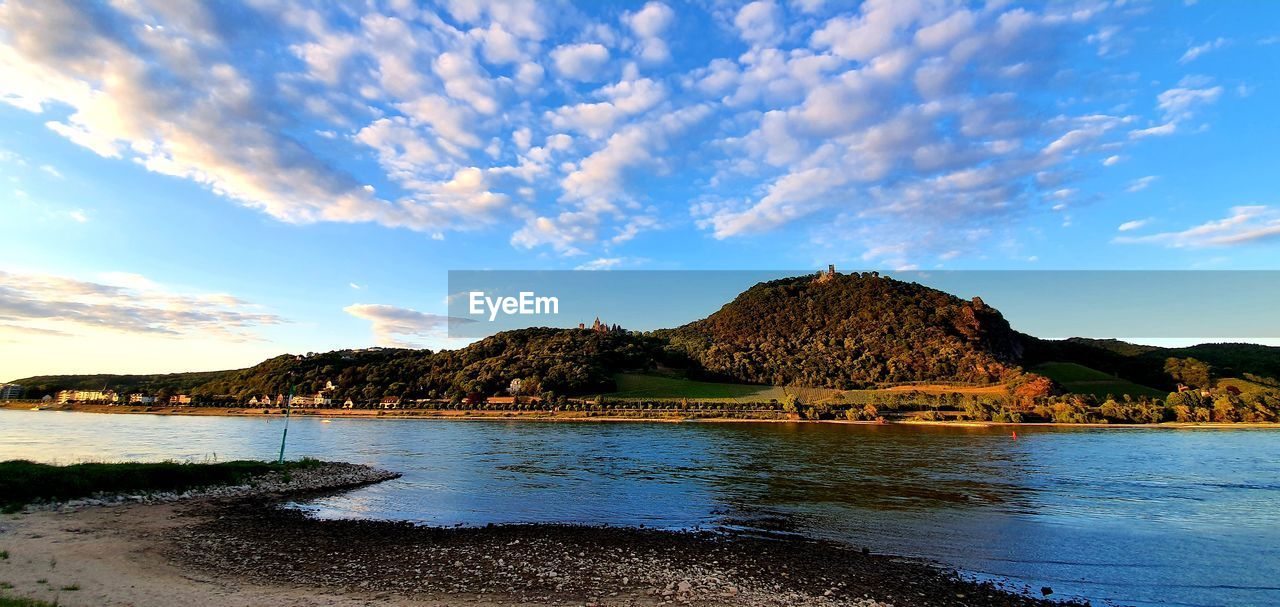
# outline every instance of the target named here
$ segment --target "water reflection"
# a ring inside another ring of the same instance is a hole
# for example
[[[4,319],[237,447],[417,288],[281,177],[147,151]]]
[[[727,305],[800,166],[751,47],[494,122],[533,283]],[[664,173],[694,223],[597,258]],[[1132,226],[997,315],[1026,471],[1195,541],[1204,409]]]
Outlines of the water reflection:
[[[364,462],[404,472],[402,479],[300,504],[321,516],[404,519],[441,525],[517,522],[573,522],[677,528],[717,526],[796,533],[839,540],[885,552],[925,556],[970,571],[1054,586],[1058,592],[1131,603],[1280,604],[1273,572],[1280,570],[1280,432],[1238,430],[1215,431],[1020,429],[1018,441],[1002,429],[788,424],[640,424],[339,420],[293,419],[289,455]],[[44,460],[274,458],[282,425],[279,419],[132,416],[0,411],[0,459],[19,457]]]

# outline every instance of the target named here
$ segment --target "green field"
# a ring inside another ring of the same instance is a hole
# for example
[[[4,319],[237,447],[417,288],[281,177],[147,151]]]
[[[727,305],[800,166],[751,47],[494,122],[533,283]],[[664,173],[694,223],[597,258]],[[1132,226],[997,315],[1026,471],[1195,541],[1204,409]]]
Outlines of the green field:
[[[1131,382],[1076,363],[1050,362],[1033,367],[1031,371],[1046,376],[1062,385],[1069,392],[1094,395],[1099,398],[1104,398],[1109,394],[1117,397],[1126,394],[1133,396],[1163,397],[1168,396],[1166,392]]]
[[[1216,387],[1220,389],[1224,389],[1228,387],[1234,387],[1240,390],[1243,395],[1251,395],[1266,392],[1280,392],[1279,388],[1258,383],[1241,378],[1221,378],[1216,381]]]
[[[607,398],[625,400],[676,400],[685,399],[708,402],[767,402],[771,400],[781,400],[788,394],[794,395],[805,403],[842,394],[839,390],[782,387],[698,381],[654,374],[622,373],[615,375],[618,391],[602,395]]]

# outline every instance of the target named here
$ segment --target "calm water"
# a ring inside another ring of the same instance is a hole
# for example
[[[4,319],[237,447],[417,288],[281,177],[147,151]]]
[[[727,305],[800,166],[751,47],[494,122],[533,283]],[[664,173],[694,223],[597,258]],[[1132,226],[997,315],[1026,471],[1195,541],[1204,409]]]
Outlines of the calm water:
[[[549,521],[685,528],[699,526],[778,530],[840,540],[877,551],[926,557],[976,574],[1001,577],[1071,595],[1123,604],[1280,605],[1280,430],[1157,430],[1021,429],[1015,442],[1006,430],[785,424],[650,424],[465,422],[294,418],[290,425],[288,455],[364,462],[404,472],[402,479],[303,504],[323,516],[407,519],[437,525]],[[275,458],[283,423],[281,419],[104,415],[52,412],[0,411],[0,459],[25,458],[45,461]]]

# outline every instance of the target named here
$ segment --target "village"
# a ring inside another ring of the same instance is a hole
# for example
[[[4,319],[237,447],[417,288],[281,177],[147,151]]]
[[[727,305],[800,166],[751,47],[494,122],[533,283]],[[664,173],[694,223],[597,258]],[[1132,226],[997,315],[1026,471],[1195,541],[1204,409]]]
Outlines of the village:
[[[508,395],[489,396],[474,392],[458,399],[412,399],[395,396],[387,396],[375,399],[334,398],[335,386],[330,382],[324,390],[311,394],[265,394],[252,396],[242,402],[230,396],[212,397],[207,399],[197,398],[187,394],[155,395],[143,393],[118,393],[110,389],[88,390],[62,390],[53,395],[46,395],[35,401],[45,405],[91,404],[125,406],[187,407],[240,405],[250,407],[308,409],[432,409],[453,406],[471,407],[485,405],[501,408],[538,404],[542,399],[538,396],[520,396],[520,380],[514,380]]]

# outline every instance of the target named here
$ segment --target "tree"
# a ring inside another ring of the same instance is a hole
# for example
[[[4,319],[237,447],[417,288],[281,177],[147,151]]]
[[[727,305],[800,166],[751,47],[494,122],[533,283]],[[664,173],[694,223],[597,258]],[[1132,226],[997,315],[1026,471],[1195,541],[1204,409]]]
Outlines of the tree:
[[[1175,381],[1194,388],[1206,388],[1211,386],[1212,369],[1208,363],[1190,357],[1184,358],[1171,357],[1166,360],[1164,369]]]

